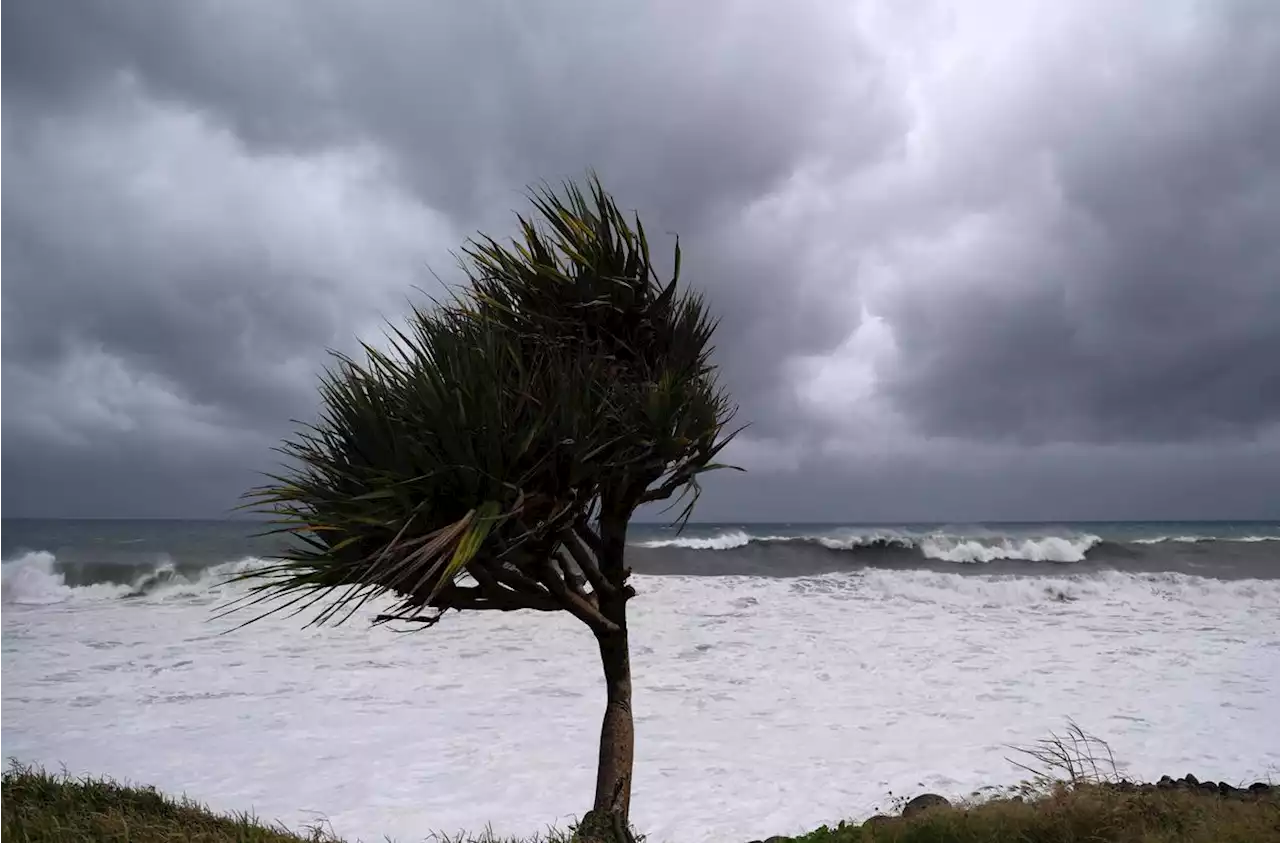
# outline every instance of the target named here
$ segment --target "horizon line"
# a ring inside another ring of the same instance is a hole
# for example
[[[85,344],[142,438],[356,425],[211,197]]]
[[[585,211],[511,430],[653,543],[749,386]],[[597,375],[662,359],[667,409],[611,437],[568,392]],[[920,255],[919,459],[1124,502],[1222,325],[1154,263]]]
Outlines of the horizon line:
[[[1076,518],[1032,519],[1019,518],[1011,519],[993,518],[971,519],[898,519],[852,520],[743,519],[731,520],[689,520],[686,526],[785,525],[813,525],[854,527],[935,524],[979,525],[984,524],[1116,524],[1137,523],[1160,524],[1195,523],[1280,523],[1280,516],[1269,517],[1131,518],[1082,519]],[[0,521],[120,521],[233,523],[273,523],[270,518],[191,516],[22,516],[0,516]],[[628,523],[647,526],[674,526],[674,521],[633,519]]]

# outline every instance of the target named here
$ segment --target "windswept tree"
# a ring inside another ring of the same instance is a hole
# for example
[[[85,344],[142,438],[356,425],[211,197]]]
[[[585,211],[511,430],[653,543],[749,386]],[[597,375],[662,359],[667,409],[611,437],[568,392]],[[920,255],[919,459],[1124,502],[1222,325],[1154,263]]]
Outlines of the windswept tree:
[[[683,522],[698,498],[698,475],[721,466],[714,459],[734,435],[726,429],[734,409],[717,384],[710,343],[715,326],[700,295],[679,288],[680,252],[677,240],[670,280],[660,280],[639,218],[628,219],[593,176],[586,191],[568,183],[560,193],[544,188],[531,193],[534,214],[519,217],[520,235],[507,244],[482,236],[464,247],[462,264],[468,280],[451,300],[415,310],[405,327],[392,327],[389,351],[364,345],[362,360],[340,355],[321,382],[320,420],[283,445],[287,468],[249,496],[291,539],[271,565],[245,574],[251,592],[230,608],[262,607],[252,620],[281,611],[314,613],[311,623],[345,622],[370,600],[394,595],[393,608],[373,619],[432,626],[450,611],[567,611],[589,627],[598,643],[607,692],[594,805],[580,829],[597,838],[623,834],[627,826],[634,751],[627,603],[635,595],[625,557],[628,522],[639,506],[677,497]]]

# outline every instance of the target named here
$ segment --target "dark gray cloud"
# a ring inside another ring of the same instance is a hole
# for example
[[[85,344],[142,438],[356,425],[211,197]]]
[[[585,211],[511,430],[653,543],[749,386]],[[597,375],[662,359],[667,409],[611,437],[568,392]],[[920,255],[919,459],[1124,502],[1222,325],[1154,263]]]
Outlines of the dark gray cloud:
[[[718,357],[752,427],[736,452],[754,473],[715,480],[700,515],[804,518],[1062,517],[1100,499],[1093,482],[1118,490],[1115,515],[1273,514],[1280,492],[1280,318],[1280,161],[1272,142],[1280,127],[1280,11],[1266,1],[1202,5],[1073,3],[1031,13],[1019,4],[600,4],[238,3],[76,2],[4,6],[4,513],[11,514],[217,515],[272,459],[266,447],[314,409],[314,379],[327,347],[347,348],[403,309],[405,296],[455,277],[449,252],[474,230],[507,231],[524,185],[598,170],[623,203],[641,211],[651,232],[680,231],[688,279],[709,291],[723,318]]]
[[[1140,441],[1249,436],[1280,419],[1280,201],[1280,64],[1280,16],[1258,5],[1224,4],[1220,12],[1185,22],[1191,32],[1156,33],[1177,41],[1151,46],[1146,61],[1124,61],[1119,52],[1131,43],[1124,21],[1096,45],[1098,66],[1082,66],[1076,55],[1063,55],[1061,72],[1031,78],[1003,119],[1027,121],[1022,142],[1040,152],[1009,159],[1004,176],[1015,181],[1000,200],[956,220],[925,260],[902,262],[920,275],[918,286],[889,306],[902,357],[888,387],[928,431],[983,437],[1009,436],[1037,441]]]
[[[699,504],[699,513],[708,520],[791,522],[938,522],[959,524],[994,520],[1051,522],[1131,520],[1275,519],[1277,441],[1272,441],[1234,444],[1182,442],[1159,446],[1055,445],[1037,449],[950,442],[913,447],[909,453],[814,454],[801,461],[795,473],[779,476],[761,468],[747,474],[719,473],[705,479],[705,501]]]

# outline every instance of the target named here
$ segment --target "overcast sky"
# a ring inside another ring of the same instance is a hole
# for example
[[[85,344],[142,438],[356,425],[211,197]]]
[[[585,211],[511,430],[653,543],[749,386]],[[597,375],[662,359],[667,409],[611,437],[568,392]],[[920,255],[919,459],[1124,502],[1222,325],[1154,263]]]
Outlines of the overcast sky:
[[[716,357],[750,427],[731,455],[750,472],[716,477],[696,514],[700,520],[912,520],[1280,517],[1280,4],[1273,0],[989,2],[469,2],[257,0],[7,2],[3,6],[3,512],[6,516],[223,516],[276,460],[269,448],[315,410],[315,379],[328,347],[349,349],[427,290],[458,277],[451,253],[476,231],[508,234],[525,185],[597,171],[624,207],[638,209],[652,233],[680,232],[688,282],[707,291],[722,320]]]

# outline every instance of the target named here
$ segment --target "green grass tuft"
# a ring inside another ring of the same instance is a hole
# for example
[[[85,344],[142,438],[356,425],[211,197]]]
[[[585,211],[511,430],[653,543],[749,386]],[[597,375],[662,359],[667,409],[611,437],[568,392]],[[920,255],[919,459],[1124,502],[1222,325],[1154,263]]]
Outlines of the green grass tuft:
[[[843,823],[790,839],[790,843],[1280,843],[1280,795],[1232,800],[1191,788],[1125,792],[1106,785],[1060,783],[1027,798],[1002,798],[949,808],[939,808],[907,818],[881,818],[859,825]],[[131,787],[108,780],[48,774],[42,770],[14,763],[3,776],[3,818],[0,837],[7,843],[281,843],[342,843],[320,827],[294,832],[279,825],[265,825],[250,814],[216,815],[192,800],[169,798],[148,787]],[[521,840],[500,837],[488,831],[475,835],[432,834],[426,839],[434,843],[570,843],[570,834],[552,829],[544,837]]]
[[[58,776],[14,762],[3,775],[1,836],[6,843],[80,843],[107,841],[114,843],[316,843],[338,843],[337,839],[318,828],[295,833],[279,825],[266,825],[250,814],[215,815],[196,801],[167,797],[148,787],[131,787],[105,779]]]
[[[183,797],[176,799],[159,793],[152,787],[126,785],[107,779],[58,775],[13,761],[3,776],[0,836],[6,843],[170,843],[344,843],[341,839],[319,826],[293,831],[280,824],[266,824],[250,813],[216,814],[200,803]],[[432,833],[423,838],[429,843],[569,843],[571,834],[552,828],[544,835],[525,838],[503,837],[488,829],[478,833]]]
[[[1222,798],[1195,790],[1163,790],[1126,793],[1105,787],[1092,786],[1061,787],[1032,800],[1000,799],[972,805],[935,810],[905,819],[891,818],[859,825],[842,824],[833,828],[825,826],[793,840],[797,843],[1273,843],[1280,840],[1280,799],[1239,800]]]

